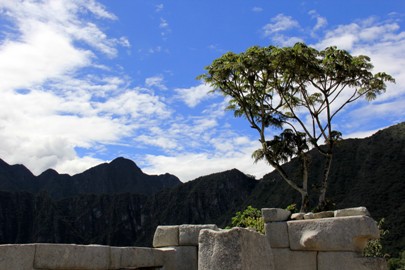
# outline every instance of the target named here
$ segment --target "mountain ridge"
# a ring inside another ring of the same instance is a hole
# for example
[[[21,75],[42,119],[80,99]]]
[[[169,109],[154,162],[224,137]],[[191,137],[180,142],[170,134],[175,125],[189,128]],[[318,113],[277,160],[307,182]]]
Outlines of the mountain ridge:
[[[150,195],[155,193],[165,188],[169,188],[182,183],[176,176],[167,173],[160,175],[147,175],[131,160],[119,157],[108,163],[103,163],[77,174],[71,176],[67,174],[59,174],[55,169],[48,169],[37,176],[33,175],[25,166],[20,164],[10,165],[0,159],[0,190],[13,192],[24,191],[32,193],[47,192],[53,198],[58,199],[75,196],[82,194],[98,194],[121,193],[129,192]]]
[[[157,225],[173,225],[182,224],[213,223],[221,227],[228,225],[235,212],[243,209],[250,205],[257,208],[272,207],[283,208],[292,203],[298,203],[300,199],[299,194],[295,192],[273,171],[260,180],[256,180],[235,169],[200,177],[192,181],[162,189],[152,194],[136,194],[129,191],[121,193],[99,194],[84,193],[75,196],[56,198],[46,192],[30,193],[23,190],[16,192],[0,191],[0,243],[27,243],[38,242],[92,244],[150,246]],[[405,245],[405,167],[405,122],[383,130],[365,139],[352,139],[344,140],[338,144],[334,161],[331,171],[327,196],[338,208],[366,206],[375,220],[386,218],[386,228],[391,232],[382,240],[388,251],[395,257]],[[311,205],[315,206],[317,198],[316,187],[322,173],[322,159],[315,151],[311,151]],[[297,162],[293,160],[283,166],[288,173],[297,174]],[[5,164],[0,162],[0,179],[5,178],[1,173]],[[30,180],[30,174],[25,171],[20,174]],[[45,174],[56,175],[53,170]],[[5,172],[19,174],[13,170]]]

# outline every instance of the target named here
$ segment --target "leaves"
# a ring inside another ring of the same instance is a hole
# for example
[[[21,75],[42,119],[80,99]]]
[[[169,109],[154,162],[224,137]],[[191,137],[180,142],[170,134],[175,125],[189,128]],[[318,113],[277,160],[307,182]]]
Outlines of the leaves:
[[[212,86],[215,90],[230,98],[228,109],[233,111],[236,117],[246,117],[251,127],[258,131],[262,147],[254,152],[252,156],[256,161],[265,159],[281,173],[283,177],[288,183],[292,183],[288,177],[279,165],[296,156],[301,157],[303,164],[303,183],[307,178],[305,152],[309,151],[309,143],[331,160],[335,142],[342,138],[342,134],[333,128],[334,120],[337,114],[349,104],[363,97],[367,100],[373,100],[386,91],[386,82],[395,82],[393,77],[383,72],[372,74],[373,66],[369,57],[363,55],[353,56],[348,52],[332,46],[320,51],[303,43],[297,43],[292,47],[281,48],[272,46],[264,47],[254,46],[239,54],[228,52],[206,67],[206,73],[198,77]],[[329,167],[325,167],[325,176],[324,183],[327,183]],[[320,142],[326,142],[326,149],[320,146]],[[284,129],[280,134],[275,133],[280,128]],[[273,140],[268,140],[266,136],[272,136]]]

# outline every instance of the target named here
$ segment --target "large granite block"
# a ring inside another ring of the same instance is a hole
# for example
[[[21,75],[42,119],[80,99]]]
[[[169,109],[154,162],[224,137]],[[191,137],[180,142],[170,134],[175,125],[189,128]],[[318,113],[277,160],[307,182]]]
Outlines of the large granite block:
[[[161,247],[178,246],[179,244],[179,228],[178,224],[173,226],[158,226],[156,229],[153,240],[153,247]]]
[[[0,269],[9,270],[7,269],[29,270],[33,270],[34,265],[34,261],[35,251],[36,247],[35,244],[19,245],[10,244],[12,245],[0,245]]]
[[[379,230],[377,224],[372,218],[365,216],[356,216],[352,217],[330,218],[321,219],[305,220],[287,221],[290,245],[291,250],[306,250],[329,251],[353,251],[362,252],[369,239],[379,239]]]
[[[145,267],[161,267],[165,265],[168,256],[175,256],[175,250],[173,249],[162,250],[150,248],[134,247],[111,247],[110,256],[110,263],[109,270]]]
[[[370,216],[369,212],[366,207],[357,207],[353,208],[349,208],[337,210],[334,211],[334,215],[335,217],[354,216]]]
[[[287,248],[274,248],[272,249],[274,260],[275,270],[317,270],[317,251],[292,251]]]
[[[168,254],[171,256],[166,256],[165,264],[164,265],[163,270],[198,270],[198,248],[195,246],[176,246],[174,247],[170,247],[160,248],[158,249],[163,251],[170,250],[174,250],[174,253]]]
[[[287,223],[285,222],[272,222],[270,223],[266,223],[265,226],[265,234],[272,248],[284,248],[289,247],[289,243],[288,232]]]
[[[110,247],[106,246],[92,245],[56,244],[37,244],[34,264],[34,268],[58,270],[60,269],[67,270],[65,269],[86,270],[105,270],[109,269],[110,255]]]
[[[253,231],[241,228],[232,228],[234,229],[221,231],[205,230],[201,230],[199,238],[198,269],[201,270],[212,270],[216,269],[221,270],[270,270],[274,269],[273,257],[271,247],[265,236]]]
[[[318,257],[318,270],[387,270],[388,268],[385,259],[381,258],[362,257],[360,254],[352,252],[319,252]]]
[[[186,246],[190,245],[194,246],[198,246],[198,244],[199,234],[202,229],[205,229],[218,230],[218,227],[214,224],[208,224],[204,225],[180,225],[179,228],[179,245],[182,246]]]
[[[287,210],[278,208],[263,208],[262,211],[262,215],[265,223],[271,222],[284,221],[288,220],[291,215],[291,212]]]

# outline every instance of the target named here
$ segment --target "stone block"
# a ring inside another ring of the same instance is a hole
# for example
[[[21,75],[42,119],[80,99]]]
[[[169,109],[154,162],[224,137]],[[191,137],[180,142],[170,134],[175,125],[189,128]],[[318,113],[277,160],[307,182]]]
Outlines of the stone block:
[[[87,269],[96,270],[105,270],[109,269],[110,255],[110,247],[106,246],[94,245],[54,244],[37,244],[34,262],[34,267],[41,269],[48,269],[57,270],[62,269],[89,270]]]
[[[303,213],[294,213],[291,215],[291,219],[294,220],[302,220],[304,219],[304,215],[306,214]]]
[[[314,213],[310,212],[305,214],[304,215],[304,219],[314,219],[315,218]]]
[[[313,214],[313,218],[316,219],[325,218],[329,218],[334,217],[334,211],[324,211],[322,212],[318,212]]]
[[[218,229],[217,225],[213,224],[209,224],[205,225],[180,225],[179,228],[179,245],[182,246],[190,245],[194,246],[198,246],[198,244],[199,234],[202,229],[205,229],[218,230]]]
[[[109,270],[145,267],[160,267],[164,266],[168,256],[175,256],[175,249],[162,250],[150,248],[134,247],[111,247],[110,252],[110,263]]]
[[[173,226],[158,226],[155,232],[153,240],[153,247],[159,247],[178,246],[179,244],[179,227],[180,226],[177,225]]]
[[[265,234],[272,248],[284,248],[289,247],[289,242],[288,233],[287,222],[273,222],[269,223],[265,223]]]
[[[356,216],[352,217],[330,218],[307,220],[296,220],[287,222],[291,250],[306,250],[329,251],[353,251],[362,252],[369,239],[379,239],[379,230],[377,224],[372,218],[365,216]]]
[[[18,245],[12,244],[10,245],[0,245],[0,269],[7,269],[29,270],[33,270],[34,264],[34,259],[36,246],[34,244]]]
[[[160,250],[165,251],[169,250],[173,250],[174,252],[165,257],[165,262],[163,270],[198,270],[198,248],[195,246],[177,246],[173,247],[158,248]]]
[[[278,208],[263,208],[262,211],[262,215],[265,223],[271,222],[284,221],[288,220],[291,214],[291,212],[287,210]]]
[[[256,232],[241,228],[234,228],[230,230],[215,231],[205,229],[200,232],[199,241],[198,268],[200,270],[211,270],[215,269],[226,270],[274,270],[274,265],[271,247],[265,236]]]
[[[274,248],[272,249],[274,260],[275,270],[313,270],[317,269],[317,251],[292,251],[287,248]]]
[[[386,261],[382,258],[363,257],[357,253],[351,252],[318,252],[318,270],[386,270],[388,269]]]
[[[349,208],[337,210],[334,211],[334,216],[336,217],[355,216],[370,216],[369,212],[366,207],[358,207],[354,208]]]

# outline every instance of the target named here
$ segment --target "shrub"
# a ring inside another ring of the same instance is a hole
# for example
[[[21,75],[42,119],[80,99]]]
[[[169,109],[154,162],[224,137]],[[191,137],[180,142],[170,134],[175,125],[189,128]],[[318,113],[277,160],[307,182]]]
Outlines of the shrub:
[[[264,221],[260,210],[255,208],[251,206],[249,206],[243,211],[238,211],[232,219],[231,223],[233,227],[252,228],[256,230],[258,232],[264,234]]]

